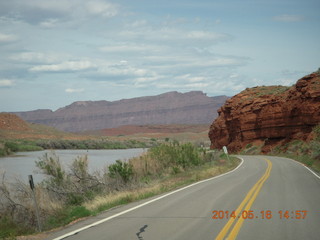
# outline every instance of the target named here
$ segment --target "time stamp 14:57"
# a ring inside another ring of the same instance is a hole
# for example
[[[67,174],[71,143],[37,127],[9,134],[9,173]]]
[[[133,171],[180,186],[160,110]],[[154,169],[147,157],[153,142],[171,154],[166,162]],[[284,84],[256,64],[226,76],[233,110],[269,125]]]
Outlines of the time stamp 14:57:
[[[212,219],[228,219],[232,218],[234,219],[238,218],[249,219],[271,219],[276,216],[280,218],[281,219],[305,219],[307,215],[307,211],[305,210],[296,210],[292,211],[288,210],[279,210],[278,212],[274,212],[270,210],[263,210],[259,212],[258,211],[248,210],[244,210],[240,211],[237,215],[236,211],[231,211],[216,210],[212,211]]]

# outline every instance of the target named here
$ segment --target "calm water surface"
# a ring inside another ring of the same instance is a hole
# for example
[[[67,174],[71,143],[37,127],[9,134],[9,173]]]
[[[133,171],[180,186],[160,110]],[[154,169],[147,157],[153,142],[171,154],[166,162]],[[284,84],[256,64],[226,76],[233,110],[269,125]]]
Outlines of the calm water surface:
[[[133,157],[138,156],[143,153],[147,149],[128,149],[120,150],[115,150],[55,150],[54,152],[59,158],[61,163],[66,169],[70,166],[72,162],[77,156],[86,155],[88,156],[88,160],[89,170],[91,173],[98,170],[103,170],[107,166],[113,163],[118,159],[123,160],[127,160]],[[20,152],[13,156],[8,157],[0,158],[0,173],[6,172],[5,173],[7,179],[11,179],[18,178],[24,181],[28,181],[28,175],[32,174],[36,183],[42,180],[44,176],[38,172],[40,171],[36,166],[35,161],[39,161],[39,159],[46,153],[52,154],[52,150],[44,150],[46,151],[28,152]]]

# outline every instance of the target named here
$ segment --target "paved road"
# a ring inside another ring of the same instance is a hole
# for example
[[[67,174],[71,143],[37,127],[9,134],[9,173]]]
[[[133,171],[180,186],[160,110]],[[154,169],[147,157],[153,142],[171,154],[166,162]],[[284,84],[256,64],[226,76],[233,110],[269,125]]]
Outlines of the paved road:
[[[89,239],[96,240],[131,240],[198,239],[242,239],[248,240],[255,239],[320,239],[320,178],[311,173],[308,169],[293,160],[276,157],[254,156],[241,156],[244,160],[242,165],[233,172],[193,186],[161,198],[156,197],[146,200],[116,208],[96,217],[81,222],[63,230],[52,234],[49,239],[85,240]],[[216,216],[219,219],[213,219],[214,215],[213,210],[221,214]],[[78,234],[66,236],[75,229]],[[238,218],[238,210],[243,217]],[[89,225],[88,229],[78,230]],[[98,221],[104,221],[103,223],[94,224]],[[254,219],[242,219],[248,217]]]

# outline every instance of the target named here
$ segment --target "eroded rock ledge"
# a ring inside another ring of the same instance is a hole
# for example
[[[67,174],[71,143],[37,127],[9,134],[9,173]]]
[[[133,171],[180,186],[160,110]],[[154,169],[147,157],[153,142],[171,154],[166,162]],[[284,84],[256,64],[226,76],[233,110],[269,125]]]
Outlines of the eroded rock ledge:
[[[319,71],[306,76],[297,81],[295,85],[291,87],[276,86],[258,87],[247,89],[228,100],[225,105],[218,110],[219,116],[212,124],[210,128],[209,135],[211,142],[211,148],[220,148],[223,146],[228,146],[229,150],[235,152],[244,148],[247,144],[257,142],[264,145],[263,151],[267,152],[275,145],[289,141],[293,139],[299,139],[306,140],[312,137],[310,134],[314,126],[320,123],[320,78]]]

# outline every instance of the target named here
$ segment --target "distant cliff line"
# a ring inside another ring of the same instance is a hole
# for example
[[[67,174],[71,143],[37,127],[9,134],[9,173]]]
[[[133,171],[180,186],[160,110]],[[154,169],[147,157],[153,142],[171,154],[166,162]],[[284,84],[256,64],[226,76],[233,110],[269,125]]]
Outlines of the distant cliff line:
[[[60,130],[72,132],[78,132],[101,129],[118,127],[124,125],[170,124],[209,124],[218,116],[217,111],[225,102],[229,98],[225,96],[209,97],[201,91],[192,91],[186,93],[170,92],[154,96],[141,97],[110,102],[111,101],[79,101],[54,111],[48,109],[44,109],[22,112],[13,112],[26,121],[33,123],[43,124],[54,127]]]

